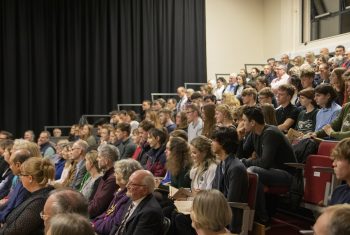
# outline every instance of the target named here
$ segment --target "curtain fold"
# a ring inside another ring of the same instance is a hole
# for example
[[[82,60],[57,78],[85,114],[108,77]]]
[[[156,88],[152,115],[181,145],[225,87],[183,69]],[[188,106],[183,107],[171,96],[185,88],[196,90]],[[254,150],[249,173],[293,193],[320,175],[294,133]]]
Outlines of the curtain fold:
[[[42,0],[0,0],[0,129],[11,131],[18,136],[28,129],[32,129],[38,132],[46,125],[70,125],[77,122],[82,114],[105,114],[116,107],[118,103],[139,103],[144,99],[149,99],[152,92],[175,92],[176,88],[186,82],[206,82],[205,13],[205,0]]]

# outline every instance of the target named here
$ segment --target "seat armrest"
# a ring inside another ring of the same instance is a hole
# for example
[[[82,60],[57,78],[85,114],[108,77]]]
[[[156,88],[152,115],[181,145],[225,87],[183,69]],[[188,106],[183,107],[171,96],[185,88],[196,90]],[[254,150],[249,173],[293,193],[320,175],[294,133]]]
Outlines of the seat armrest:
[[[306,164],[300,163],[295,163],[289,162],[291,163],[283,163],[286,165],[290,167],[292,167],[298,169],[304,169],[305,165]]]
[[[250,209],[250,208],[247,203],[233,202],[228,202],[228,203],[230,206],[231,207],[245,210]]]

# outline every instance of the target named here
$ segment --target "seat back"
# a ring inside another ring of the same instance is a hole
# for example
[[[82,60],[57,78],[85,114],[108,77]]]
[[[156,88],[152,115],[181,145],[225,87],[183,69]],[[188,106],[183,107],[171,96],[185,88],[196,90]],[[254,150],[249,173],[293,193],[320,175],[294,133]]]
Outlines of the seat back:
[[[319,145],[317,155],[330,156],[331,152],[338,142],[336,141],[321,141]]]
[[[248,180],[249,184],[248,189],[248,198],[247,203],[251,210],[253,210],[255,209],[256,199],[258,184],[258,176],[256,173],[248,172]]]
[[[312,168],[315,167],[332,167],[332,160],[329,156],[315,155],[310,155],[307,159],[306,164],[304,170],[304,178],[305,182],[304,189],[304,202],[314,204],[320,206],[326,205],[324,201],[326,188],[327,188],[327,184],[330,185],[332,178],[332,173],[320,172]]]

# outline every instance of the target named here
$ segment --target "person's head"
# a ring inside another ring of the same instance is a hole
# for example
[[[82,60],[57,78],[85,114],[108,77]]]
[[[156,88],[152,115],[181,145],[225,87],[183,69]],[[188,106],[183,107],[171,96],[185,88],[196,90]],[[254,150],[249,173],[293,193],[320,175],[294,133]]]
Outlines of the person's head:
[[[188,123],[190,123],[194,121],[198,121],[197,120],[200,115],[200,112],[198,106],[194,104],[190,104],[186,106],[186,111],[187,119]]]
[[[166,152],[167,158],[166,167],[171,174],[173,176],[177,176],[180,171],[187,166],[191,164],[190,154],[190,150],[188,142],[182,138],[178,137],[172,137],[168,142],[166,146]]]
[[[261,107],[256,106],[250,107],[246,106],[248,107],[243,108],[243,117],[242,119],[244,123],[244,127],[246,131],[247,132],[254,131],[257,127],[262,126],[265,124],[264,114],[263,113]]]
[[[137,170],[141,170],[143,169],[141,165],[138,161],[131,159],[124,159],[117,161],[114,165],[114,169],[116,181],[116,184],[122,189],[124,189],[126,186],[132,173],[133,173]]]
[[[216,108],[215,104],[207,104],[202,107],[202,118],[204,122],[209,122],[214,125],[215,123],[215,108]]]
[[[92,125],[86,124],[84,125],[83,125],[81,129],[80,134],[82,138],[82,139],[86,140],[88,137],[92,135],[93,127]]]
[[[260,104],[260,106],[264,116],[265,123],[271,125],[277,126],[276,113],[275,109],[273,105],[268,103],[262,103],[264,104]]]
[[[26,140],[33,142],[34,142],[35,136],[34,132],[31,130],[27,130],[26,132],[25,130],[24,137],[22,137]]]
[[[153,103],[149,100],[144,100],[142,103],[142,110],[145,111],[149,110],[151,107],[151,103]]]
[[[186,93],[185,91],[186,96],[190,98],[193,93],[195,92],[194,89],[190,88],[186,89]]]
[[[83,195],[79,192],[69,188],[61,188],[50,192],[50,194],[45,203],[41,216],[44,221],[46,232],[49,227],[50,221],[52,217],[59,214],[70,213],[77,213],[87,218],[89,217],[88,208],[88,202]]]
[[[330,83],[336,91],[340,92],[344,92],[345,88],[345,82],[342,76],[345,73],[346,69],[344,68],[336,68],[331,72],[330,77]]]
[[[332,103],[337,97],[337,95],[333,87],[329,84],[319,84],[315,89],[315,100],[318,106],[319,106],[322,108],[327,108],[331,107]]]
[[[317,235],[346,235],[350,234],[350,223],[349,225],[350,217],[350,205],[346,204],[342,204],[340,205],[336,205],[330,206],[325,208],[322,214],[318,218],[314,226],[313,225],[314,234]]]
[[[233,84],[237,83],[237,74],[233,73],[232,72],[229,76],[229,84]]]
[[[138,129],[139,135],[141,139],[142,144],[143,143],[147,141],[148,137],[148,131],[153,128],[155,127],[153,123],[152,122],[147,120],[143,120],[139,125]]]
[[[172,110],[176,109],[177,101],[175,98],[169,98],[167,101],[166,108],[170,110]]]
[[[300,104],[305,107],[306,107],[311,104],[311,105],[315,107],[317,105],[315,101],[315,92],[313,88],[307,88],[302,90],[298,93]]]
[[[160,98],[155,100],[152,103],[152,110],[157,111],[158,111],[163,108],[165,107],[166,101],[164,99]]]
[[[256,79],[256,87],[257,91],[259,91],[264,88],[267,87],[268,87],[268,81],[266,77],[258,76]]]
[[[70,142],[66,139],[60,139],[57,143],[55,147],[56,153],[57,154],[60,156],[62,155],[63,146],[67,144],[68,143]]]
[[[267,62],[271,67],[272,69],[275,65],[275,61],[276,62],[275,58],[270,58],[266,60],[268,61]]]
[[[147,141],[151,148],[156,149],[157,149],[162,146],[162,145],[166,143],[167,139],[167,133],[162,129],[156,128],[152,128],[152,129],[148,131],[148,137]]]
[[[287,54],[283,54],[281,57],[281,62],[286,65],[289,63],[289,56]]]
[[[278,87],[277,92],[276,99],[277,97],[277,102],[284,107],[288,105],[290,102],[294,94],[295,90],[293,86],[289,84],[283,84]]]
[[[87,142],[83,140],[78,140],[73,144],[72,149],[71,155],[73,160],[77,160],[82,159],[84,158],[89,146]]]
[[[124,123],[118,123],[115,133],[116,133],[116,136],[118,140],[124,141],[129,138],[130,133],[131,129],[131,127],[129,123],[122,122]]]
[[[329,77],[329,67],[327,63],[323,63],[319,65],[319,70],[320,76],[322,80],[327,80]]]
[[[214,162],[215,160],[215,156],[212,151],[211,146],[212,140],[204,136],[198,136],[191,141],[190,145],[191,157],[193,161],[196,166],[201,166],[204,168],[208,168],[209,166],[208,162]]]
[[[196,196],[193,201],[192,209],[191,213],[192,227],[200,234],[199,230],[204,230],[214,232],[220,232],[224,230],[227,225],[231,223],[232,217],[232,211],[224,195],[219,191],[214,189],[200,191]]]
[[[222,86],[226,86],[226,82],[227,83],[224,77],[218,77],[216,80],[217,88],[221,88]]]
[[[111,129],[112,129],[110,125],[104,124],[106,125],[102,125],[102,127],[100,129],[100,141],[103,142],[108,142],[110,137],[110,133]]]
[[[266,87],[262,89],[261,89],[258,94],[258,100],[260,104],[265,104],[263,103],[272,104],[272,99],[273,101],[274,94],[271,88],[270,87]]]
[[[236,107],[240,106],[240,102],[238,98],[232,93],[224,93],[222,96],[222,102],[220,103],[225,104],[226,104],[230,106],[231,107]]]
[[[100,169],[105,172],[106,171],[112,168],[115,162],[116,161],[120,158],[120,154],[118,149],[116,146],[109,144],[103,144],[98,147],[98,164]]]
[[[321,48],[320,51],[320,55],[327,56],[329,57],[329,49],[327,48]]]
[[[110,131],[108,143],[114,144],[115,143],[116,143],[118,139],[117,140],[116,129],[112,128],[111,127],[111,131]]]
[[[85,162],[86,170],[91,173],[93,170],[97,170],[95,171],[100,172],[100,169],[98,163],[98,152],[95,150],[90,150],[85,156]]]
[[[157,127],[159,127],[160,126],[160,122],[158,114],[158,112],[151,110],[150,110],[146,111],[145,121],[146,120],[150,121]]]
[[[50,136],[50,132],[46,131],[42,131],[39,136],[38,143],[40,145],[41,145],[45,144],[49,142],[49,139],[51,135]]]
[[[14,175],[20,175],[21,171],[21,167],[22,163],[31,157],[32,157],[30,152],[28,150],[24,149],[19,149],[21,150],[17,150],[12,153],[10,158],[9,165],[11,170]]]
[[[154,177],[151,172],[150,172],[146,170],[138,170],[131,174],[131,175],[127,184],[127,196],[133,201],[135,201],[144,197],[152,193],[153,193],[155,186],[155,181]]]
[[[330,156],[334,159],[333,164],[335,174],[338,180],[342,180],[347,181],[348,185],[350,182],[350,139],[348,138],[344,138],[346,139],[341,140],[332,151]]]
[[[195,92],[191,95],[190,99],[191,97],[192,104],[194,104],[198,106],[198,107],[202,107],[201,106],[203,102],[203,97],[201,93],[199,92]]]
[[[0,139],[0,156],[6,157],[4,156],[5,152],[6,151],[9,156],[13,145],[13,140],[4,139]]]
[[[31,157],[22,163],[20,170],[20,174],[19,174],[24,188],[26,188],[29,192],[33,192],[48,185],[49,181],[54,179],[55,172],[55,168],[53,164],[52,164],[50,160],[45,158]]]
[[[185,130],[177,129],[173,131],[169,134],[169,139],[173,138],[174,137],[178,137],[183,139],[187,141],[188,141],[188,135],[186,131]]]
[[[0,140],[3,139],[8,139],[13,140],[14,138],[13,134],[7,131],[3,130],[1,130],[0,133]]]
[[[164,108],[162,109],[158,112],[159,116],[160,123],[164,126],[169,122],[170,119],[171,121],[171,117],[172,111],[169,109]]]
[[[55,216],[50,220],[50,224],[47,230],[47,231],[46,235],[60,235],[64,234],[75,235],[93,235],[95,234],[94,230],[91,225],[90,221],[85,217],[81,215],[74,213],[63,213]]]
[[[222,124],[227,121],[229,121],[233,122],[232,111],[230,107],[228,105],[224,104],[221,104],[217,106],[215,112],[215,116],[216,122]]]
[[[188,126],[187,113],[184,111],[182,111],[177,113],[175,119],[175,123],[177,127],[177,128],[182,129],[188,128],[186,127]]]
[[[301,70],[301,74],[300,76],[301,82],[303,89],[308,88],[312,88],[313,86],[313,84],[315,73],[314,69],[310,66],[308,66]]]
[[[241,95],[242,97],[242,101],[244,105],[248,105],[249,106],[254,105],[256,104],[257,92],[254,88],[247,88],[243,90]]]
[[[212,94],[210,95],[206,95],[203,99],[205,104],[216,104],[216,96]]]
[[[348,71],[345,71],[342,77],[343,81],[344,79],[346,94],[347,92],[347,96],[350,96],[350,69],[346,70]]]
[[[256,78],[258,75],[259,77],[260,71],[258,68],[254,67],[253,67],[250,72],[251,76],[253,77],[251,78]]]
[[[186,95],[186,91],[185,87],[180,86],[180,87],[177,88],[177,93],[180,98],[184,97]]]
[[[55,128],[53,131],[53,136],[56,137],[61,137],[62,134],[62,130],[58,128]]]
[[[307,52],[305,55],[305,59],[306,63],[311,64],[309,65],[313,64],[316,58],[314,53],[312,52]]]
[[[229,126],[231,127],[216,127],[212,135],[212,150],[215,154],[226,155],[233,154],[237,152],[239,142],[237,133],[236,128]]]
[[[264,67],[263,71],[264,73],[264,75],[269,75],[271,73],[272,69],[270,65],[266,64]]]
[[[295,66],[296,66],[300,67],[304,62],[304,58],[301,56],[295,56],[293,60]]]
[[[16,139],[14,142],[12,149],[13,151],[23,149],[25,149],[29,151],[33,157],[42,157],[40,151],[39,147],[36,143],[21,139]]]
[[[342,45],[338,45],[335,49],[335,56],[343,56],[345,52],[345,47]]]
[[[136,144],[138,147],[141,143],[141,138],[139,134],[138,128],[137,128],[133,130],[132,133],[131,137],[134,144]]]
[[[238,74],[236,78],[237,79],[237,83],[242,86],[245,86],[247,82],[246,81],[246,75],[242,74]]]
[[[278,78],[281,78],[286,72],[286,66],[282,64],[277,64],[279,65],[275,66],[275,71]]]

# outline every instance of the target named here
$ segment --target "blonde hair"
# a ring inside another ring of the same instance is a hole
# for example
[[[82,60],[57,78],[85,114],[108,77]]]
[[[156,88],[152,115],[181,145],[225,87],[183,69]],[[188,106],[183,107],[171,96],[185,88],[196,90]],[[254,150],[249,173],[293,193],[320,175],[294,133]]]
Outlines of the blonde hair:
[[[233,121],[233,119],[232,110],[230,106],[226,104],[221,104],[216,107],[216,111],[221,112],[223,114],[224,118],[229,119],[227,120]]]
[[[92,150],[90,151],[86,154],[85,159],[91,163],[92,163],[92,165],[96,168],[99,173],[100,171],[100,166],[99,168],[97,157],[98,159],[98,152],[96,150]]]
[[[223,102],[221,103],[226,104],[227,104],[227,105],[236,107],[240,106],[240,102],[236,97],[234,94],[230,93],[224,93],[222,97],[223,97]]]
[[[55,172],[55,168],[54,166],[49,159],[32,157],[22,163],[21,168],[21,173],[24,175],[28,175],[32,176],[33,180],[39,184],[39,186],[43,187],[47,185],[49,181],[54,179]]]
[[[14,141],[13,150],[18,150],[25,149],[29,151],[31,156],[34,157],[39,157],[41,158],[42,156],[40,152],[39,146],[36,143],[28,141],[28,140],[21,139],[17,139]]]
[[[330,206],[324,209],[323,213],[328,213],[329,215],[329,221],[327,225],[327,231],[329,235],[349,234],[350,232],[350,227],[349,223],[350,217],[350,205],[348,204],[340,204],[338,205]]]
[[[230,207],[226,199],[223,194],[219,191],[215,189],[205,190],[198,193],[194,199],[192,209],[193,216],[192,220],[196,228],[200,228],[205,229],[216,232],[223,230],[230,223],[232,219],[232,212]]]

